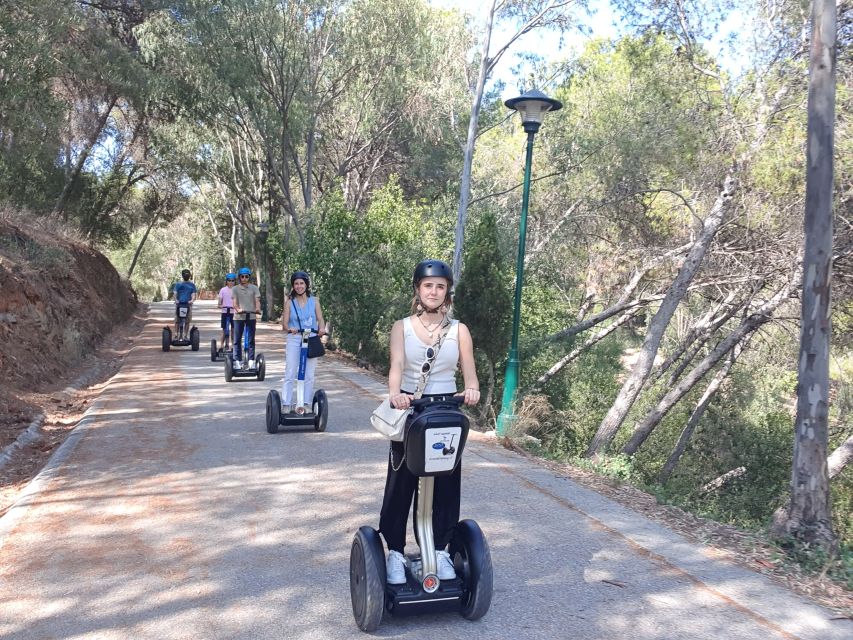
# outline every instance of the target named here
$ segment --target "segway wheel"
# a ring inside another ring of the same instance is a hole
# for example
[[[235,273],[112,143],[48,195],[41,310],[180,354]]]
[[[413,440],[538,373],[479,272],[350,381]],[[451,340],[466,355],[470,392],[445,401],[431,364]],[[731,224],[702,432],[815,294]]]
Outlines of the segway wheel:
[[[233,375],[233,365],[230,357],[226,356],[224,364],[224,373],[226,382],[231,382]]]
[[[263,354],[258,354],[256,359],[257,377],[257,381],[263,381],[265,377],[265,358]]]
[[[194,351],[198,351],[200,346],[200,334],[199,330],[195,327],[190,330],[190,334],[191,350]]]
[[[489,546],[479,526],[474,520],[465,519],[456,524],[450,544],[450,553],[457,575],[461,577],[467,591],[460,613],[469,620],[477,620],[486,614],[490,607],[493,591],[493,570]]]
[[[214,362],[216,361],[218,352],[217,349],[217,343],[215,339],[211,339],[211,347],[210,351],[211,361]]]
[[[171,331],[168,327],[164,327],[162,331],[162,351],[166,352],[170,351],[171,341],[172,336]]]
[[[270,390],[267,397],[266,406],[266,424],[267,432],[271,434],[277,433],[280,422],[281,412],[281,399],[279,393],[274,390]]]
[[[386,575],[385,570],[385,554],[378,532],[370,527],[364,526],[359,529],[354,538],[351,550],[350,565],[350,586],[353,614],[357,625],[363,632],[371,632],[377,629],[382,620],[384,609]]]
[[[314,422],[315,431],[322,432],[326,429],[328,414],[328,404],[327,397],[324,391],[322,389],[316,391],[313,398],[312,407],[312,411],[315,415]]]

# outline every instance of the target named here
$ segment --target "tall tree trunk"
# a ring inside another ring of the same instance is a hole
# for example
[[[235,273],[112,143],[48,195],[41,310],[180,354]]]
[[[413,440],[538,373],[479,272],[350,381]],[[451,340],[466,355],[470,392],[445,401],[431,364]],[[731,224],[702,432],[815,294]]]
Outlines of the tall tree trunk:
[[[664,333],[675,311],[685,294],[729,208],[732,199],[737,187],[733,170],[725,179],[721,190],[710,213],[704,221],[702,230],[689,252],[680,270],[651,322],[637,361],[614,402],[598,429],[587,451],[586,456],[596,455],[609,446],[626,417],[650,373]]]
[[[658,475],[658,482],[663,485],[669,480],[698,424],[714,396],[720,387],[744,348],[745,341],[734,347],[723,365],[706,388],[690,416],[673,450]]]
[[[154,225],[159,217],[160,213],[158,210],[152,218],[141,240],[136,249],[127,273],[127,279],[130,280],[144,245]]]
[[[73,167],[66,177],[62,191],[54,207],[54,213],[64,213],[64,212],[71,189],[92,149],[97,142],[106,124],[110,114],[118,101],[118,96],[114,96],[111,100],[104,112],[99,118],[96,127],[94,128],[86,142],[86,146],[82,149]],[[70,154],[70,142],[69,144],[69,156]],[[63,216],[67,221],[67,215]]]
[[[783,522],[777,523],[776,529],[810,543],[833,545],[835,541],[831,518],[831,505],[827,464],[829,389],[829,354],[831,331],[830,311],[833,229],[832,211],[834,126],[835,110],[836,0],[813,0],[808,107],[804,272],[801,320],[801,334],[790,504]]]
[[[464,235],[470,198],[472,167],[480,112],[485,84],[493,61],[488,58],[497,0],[491,0],[483,43],[481,50],[481,59],[477,82],[474,89],[466,143],[463,152],[463,165],[460,188],[460,194],[455,231],[455,241],[452,265],[454,282],[459,282],[461,274]]]
[[[783,287],[769,300],[746,318],[702,360],[677,384],[671,389],[634,429],[632,436],[621,452],[632,456],[639,449],[654,429],[672,408],[715,366],[718,361],[736,345],[762,325],[770,321],[775,310],[788,295],[793,283],[788,283]]]

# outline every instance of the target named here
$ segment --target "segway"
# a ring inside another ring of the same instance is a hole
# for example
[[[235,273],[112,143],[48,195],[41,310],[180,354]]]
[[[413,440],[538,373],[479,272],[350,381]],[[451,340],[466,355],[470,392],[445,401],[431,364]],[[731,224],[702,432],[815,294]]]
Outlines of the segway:
[[[173,340],[172,329],[167,326],[162,329],[162,350],[167,353],[171,347],[178,347],[191,346],[191,351],[199,351],[200,335],[198,328],[193,325],[187,334],[187,319],[189,315],[190,307],[192,303],[178,303],[176,306],[176,312],[178,324],[178,334]]]
[[[233,338],[234,323],[233,320],[233,309],[230,307],[223,307],[225,312],[223,315],[229,316],[228,317],[225,333],[225,339],[221,347],[217,348],[217,339],[211,339],[211,361],[214,362],[224,359],[231,350],[230,342]]]
[[[409,555],[406,570],[406,583],[398,585],[387,584],[384,546],[378,532],[370,526],[361,527],[353,539],[350,561],[350,587],[352,608],[356,623],[362,631],[372,632],[379,626],[385,611],[398,616],[442,612],[458,612],[467,619],[476,620],[485,615],[490,607],[493,588],[493,571],[489,546],[478,524],[472,520],[462,520],[455,526],[449,547],[449,553],[457,575],[456,579],[441,581],[438,577],[432,522],[434,476],[452,474],[461,457],[467,438],[469,421],[459,408],[463,401],[461,397],[434,400],[427,398],[414,400],[404,443],[406,465],[413,474],[419,477],[416,532],[420,553]]]
[[[265,377],[265,356],[261,353],[255,354],[255,359],[254,366],[249,367],[248,350],[249,340],[248,327],[244,327],[241,367],[238,369],[234,367],[235,358],[233,352],[226,352],[224,359],[224,372],[226,382],[231,382],[233,378],[249,378],[254,377],[258,381],[263,381]],[[246,320],[254,319],[257,314],[251,313],[245,313]]]
[[[326,429],[328,414],[328,405],[326,393],[321,389],[316,390],[312,399],[312,407],[310,412],[304,412],[305,398],[305,375],[307,363],[309,330],[301,332],[302,337],[296,387],[297,411],[282,412],[281,397],[277,390],[272,390],[268,393],[266,407],[266,419],[267,431],[272,434],[277,433],[280,425],[289,426],[304,426],[313,425],[316,432],[322,432]]]

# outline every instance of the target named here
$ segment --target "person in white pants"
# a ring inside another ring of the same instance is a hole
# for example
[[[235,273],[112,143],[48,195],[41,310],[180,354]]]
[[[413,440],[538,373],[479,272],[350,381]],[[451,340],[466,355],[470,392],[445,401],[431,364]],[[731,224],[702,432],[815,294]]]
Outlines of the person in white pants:
[[[319,299],[311,293],[309,275],[303,271],[295,271],[291,277],[291,292],[286,298],[282,318],[282,327],[288,334],[286,338],[286,365],[281,397],[284,411],[302,413],[310,411],[313,397],[314,379],[316,367],[316,359],[307,358],[304,380],[303,406],[297,406],[296,385],[299,366],[303,330],[311,330],[311,335],[325,335],[325,324]]]

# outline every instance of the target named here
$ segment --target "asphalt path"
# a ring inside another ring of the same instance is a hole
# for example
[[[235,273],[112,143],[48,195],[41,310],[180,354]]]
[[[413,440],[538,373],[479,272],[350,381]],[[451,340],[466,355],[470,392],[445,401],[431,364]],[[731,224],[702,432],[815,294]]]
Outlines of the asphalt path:
[[[283,334],[271,325],[259,325],[258,350],[267,357],[267,380],[224,381],[223,364],[210,362],[209,341],[218,335],[218,318],[211,303],[197,303],[195,313],[202,339],[200,351],[160,349],[160,330],[172,313],[169,302],[152,305],[149,320],[123,366],[75,430],[0,523],[0,638],[93,638],[104,639],[265,638],[334,640],[362,637],[351,615],[348,567],[351,541],[359,525],[378,525],[388,445],[367,423],[384,385],[338,358],[321,358],[316,387],[326,389],[331,407],[327,431],[284,429],[274,436],[265,432],[264,411],[267,390],[280,387],[284,367]],[[696,544],[481,437],[472,437],[464,457],[462,516],[477,519],[489,540],[495,571],[495,591],[491,611],[475,623],[454,614],[385,619],[373,636],[395,638],[563,638],[592,639],[851,638],[851,623],[795,596],[761,576],[716,559]]]

